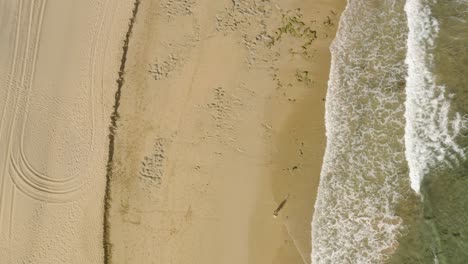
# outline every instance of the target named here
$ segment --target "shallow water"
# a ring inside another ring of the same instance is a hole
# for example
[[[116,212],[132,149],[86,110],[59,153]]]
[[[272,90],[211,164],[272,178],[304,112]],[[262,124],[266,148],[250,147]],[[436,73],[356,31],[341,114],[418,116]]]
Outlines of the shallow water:
[[[430,101],[435,106],[430,111],[432,118],[416,123],[426,134],[419,133],[418,138],[426,150],[420,163],[424,166],[420,173],[422,180],[420,187],[425,210],[425,233],[430,234],[431,250],[434,256],[434,263],[468,263],[468,163],[467,159],[468,143],[468,91],[467,87],[468,79],[468,1],[464,0],[432,1],[425,1],[419,0],[420,4],[424,10],[428,10],[430,18],[437,27],[437,33],[428,40],[431,44],[426,44],[426,64],[431,82],[420,85],[429,91],[433,92],[432,96],[437,98]],[[434,133],[427,133],[435,129]]]
[[[350,0],[342,16],[338,32],[332,48],[332,63],[326,107],[327,147],[323,163],[319,191],[313,223],[312,263],[468,263],[468,255],[463,250],[468,234],[462,224],[468,222],[468,196],[464,192],[468,186],[468,166],[466,160],[468,129],[468,91],[465,87],[468,63],[467,40],[468,1],[388,0]]]

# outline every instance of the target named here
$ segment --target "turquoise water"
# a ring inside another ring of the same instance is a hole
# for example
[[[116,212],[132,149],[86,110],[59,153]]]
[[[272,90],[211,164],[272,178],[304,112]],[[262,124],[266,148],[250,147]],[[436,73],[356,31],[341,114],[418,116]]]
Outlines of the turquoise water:
[[[326,107],[327,146],[322,167],[321,178],[313,222],[312,257],[314,263],[468,263],[468,164],[467,160],[468,142],[468,29],[468,0],[349,0],[341,19],[337,35],[332,47],[332,61]]]

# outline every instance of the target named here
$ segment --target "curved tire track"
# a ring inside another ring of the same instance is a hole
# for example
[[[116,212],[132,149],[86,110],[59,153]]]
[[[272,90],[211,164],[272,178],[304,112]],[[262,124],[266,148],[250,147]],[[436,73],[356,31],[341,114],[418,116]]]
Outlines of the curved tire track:
[[[40,14],[38,18],[38,27],[34,47],[34,52],[32,58],[32,67],[29,82],[26,88],[26,103],[23,111],[22,126],[19,140],[12,141],[10,151],[10,168],[12,180],[19,189],[26,195],[34,199],[54,203],[67,202],[73,200],[77,197],[85,183],[86,176],[82,176],[78,173],[62,178],[55,178],[37,171],[28,160],[25,151],[24,143],[27,119],[28,119],[30,97],[32,89],[35,72],[37,56],[43,21],[45,6],[48,0],[44,0],[40,8]],[[90,101],[91,141],[89,153],[93,153],[95,146],[95,131],[96,117],[94,91],[95,80],[96,56],[98,47],[98,43],[103,27],[106,16],[105,14],[98,17],[91,31],[93,35],[89,64],[89,77],[88,82],[90,94]],[[103,12],[105,13],[109,1],[104,2]],[[23,70],[22,83],[24,86],[26,71]],[[29,27],[28,32],[32,31]],[[12,134],[14,129],[11,129]]]

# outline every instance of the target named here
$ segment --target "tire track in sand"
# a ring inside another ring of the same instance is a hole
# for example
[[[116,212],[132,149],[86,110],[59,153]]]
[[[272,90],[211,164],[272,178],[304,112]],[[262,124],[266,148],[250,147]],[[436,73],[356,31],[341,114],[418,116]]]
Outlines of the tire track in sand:
[[[3,128],[3,124],[5,120],[5,110],[8,103],[12,88],[13,87],[14,77],[16,74],[16,66],[18,59],[19,39],[20,35],[22,12],[23,4],[23,0],[20,0],[18,4],[18,10],[16,22],[16,29],[15,38],[14,53],[12,65],[10,71],[9,81],[7,85],[7,96],[3,111],[2,116],[0,127],[0,133],[2,132]],[[7,179],[6,173],[8,166],[8,162],[10,143],[12,125],[11,123],[8,129],[11,132],[7,134],[7,139],[6,137],[7,146],[5,155],[3,163],[2,174],[1,173],[2,181],[0,192],[1,192],[0,200],[1,198],[0,207],[0,233],[5,229],[4,216],[5,199],[6,177]],[[23,69],[24,67],[25,60],[23,59]],[[15,114],[16,112],[16,104],[15,106]],[[0,141],[2,135],[0,134]],[[10,122],[13,123],[13,121]],[[11,207],[10,210],[11,213]]]
[[[92,32],[94,33],[97,26],[97,33],[93,34],[92,47],[91,53],[89,59],[90,70],[89,73],[90,100],[91,116],[91,136],[90,141],[93,149],[95,145],[96,117],[96,103],[94,99],[95,97],[95,91],[94,86],[95,88],[96,64],[97,61],[96,56],[102,31],[105,21],[108,8],[107,9],[110,0],[106,0],[103,5],[103,13],[104,14],[100,15],[101,19],[97,21],[93,28]],[[103,101],[101,101],[101,105],[103,105]],[[104,113],[104,109],[102,109],[102,113]],[[103,88],[101,85],[101,89]]]
[[[26,88],[27,68],[30,63],[33,70],[36,65],[36,61],[40,31],[42,27],[42,20],[44,12],[45,6],[47,0],[43,0],[41,3],[38,25],[33,48],[33,57],[31,63],[28,62],[30,46],[31,42],[31,34],[33,26],[33,22],[35,2],[30,3],[28,22],[26,41],[20,80],[19,85],[21,89]],[[7,150],[5,166],[2,175],[5,177],[6,168],[9,168],[9,175],[14,184],[10,187],[11,193],[9,204],[9,218],[8,231],[10,240],[11,242],[11,235],[12,225],[14,210],[15,205],[14,205],[16,189],[18,186],[16,183],[12,173],[11,167],[12,163],[8,162],[8,157],[11,158],[11,149],[14,142],[12,139],[15,129],[20,101],[20,93],[14,105],[14,109],[12,123],[10,128],[10,132],[7,139]],[[29,81],[32,82],[32,74]],[[1,191],[4,193],[4,190]],[[17,22],[20,23],[21,21]]]
[[[16,185],[23,193],[34,199],[56,203],[71,201],[77,197],[84,184],[84,177],[80,177],[78,172],[65,178],[54,178],[35,170],[28,160],[24,150],[24,138],[27,118],[26,116],[23,120],[19,146],[13,147],[14,151],[10,159],[13,170],[12,177]],[[103,9],[104,15],[99,15],[100,19],[97,19],[92,28],[92,45],[89,63],[90,66],[88,82],[90,95],[91,125],[91,141],[89,153],[93,153],[95,146],[95,131],[96,115],[94,97],[94,85],[96,62],[96,57],[98,46],[98,41],[104,24],[106,8],[110,1],[106,1]],[[24,113],[29,113],[29,104],[35,72],[38,42],[41,34],[40,32],[41,26],[39,26],[38,35],[36,41],[32,74],[28,88]],[[44,8],[41,8],[41,14],[39,18],[39,25],[42,25]]]
[[[28,111],[29,102],[37,64],[37,58],[42,26],[47,0],[43,0],[40,5],[39,14],[37,20],[37,26],[31,59],[31,68],[28,81],[26,81],[27,71],[25,64],[22,74],[20,84],[26,90],[25,95],[26,99],[25,106],[23,113],[21,130],[19,142],[15,140],[11,140],[12,135],[15,131],[15,125],[17,120],[18,104],[16,104],[13,125],[10,133],[9,148],[8,146],[10,161],[10,176],[15,185],[25,194],[34,199],[52,202],[64,202],[70,200],[70,197],[64,195],[77,191],[80,187],[78,181],[80,179],[72,176],[64,179],[55,179],[41,173],[34,169],[28,161],[24,152],[24,134]],[[27,39],[27,45],[25,55],[25,62],[29,57],[29,50],[31,42],[31,32],[34,10],[34,3],[31,4],[29,21]]]
[[[15,202],[16,188],[14,184],[10,186],[10,197],[8,215],[8,224],[5,223],[5,190],[7,183],[5,180],[7,168],[11,168],[8,162],[8,156],[9,158],[12,144],[12,139],[17,118],[17,116],[20,100],[20,95],[19,93],[15,100],[14,105],[13,117],[6,140],[7,144],[5,158],[2,171],[2,186],[1,195],[2,199],[1,204],[1,217],[2,221],[1,226],[1,231],[8,233],[8,242],[10,250],[11,248],[13,220]],[[24,54],[22,58],[22,63],[19,86],[20,91],[26,83],[26,75],[28,63],[28,58],[33,20],[34,12],[34,2],[30,4],[27,32]],[[22,13],[23,2],[21,1],[19,4],[17,23],[17,34],[14,41],[19,41],[19,37]],[[40,31],[36,35],[34,51],[34,57],[32,63],[35,64],[35,57],[37,53],[37,45]],[[16,42],[15,47],[15,55],[13,64],[16,65],[18,47]],[[12,68],[12,71],[15,71],[11,78],[14,79],[16,70]],[[14,83],[10,83],[9,93]],[[11,250],[8,256],[11,263]],[[41,11],[40,18],[43,14],[43,8]],[[13,180],[13,179],[11,173],[9,178]]]
[[[2,111],[2,116],[0,122],[0,141],[2,138],[3,125],[5,122],[5,111],[9,101],[10,97],[11,90],[13,85],[13,78],[16,72],[16,66],[18,59],[17,59],[20,30],[21,19],[22,13],[22,7],[23,1],[21,0],[18,3],[18,9],[16,23],[16,28],[14,44],[13,61],[10,67],[10,72],[8,80],[6,89],[7,89],[5,104]],[[4,195],[5,191],[4,190],[6,175],[5,175],[8,159],[8,148],[5,154],[5,158],[3,162],[3,166],[1,177],[2,177],[1,181],[0,190],[0,233],[3,228],[3,222],[4,200],[5,200]],[[7,142],[10,140],[7,138]]]
[[[2,116],[0,120],[0,137],[1,139],[3,128],[3,126],[5,119],[6,108],[8,104],[12,86],[13,86],[13,78],[16,72],[16,65],[18,60],[17,57],[19,40],[20,30],[20,25],[22,13],[22,8],[23,0],[19,0],[18,3],[18,10],[16,22],[16,27],[14,45],[13,60],[10,67],[10,72],[8,78],[6,90],[7,88],[5,103],[2,110]]]

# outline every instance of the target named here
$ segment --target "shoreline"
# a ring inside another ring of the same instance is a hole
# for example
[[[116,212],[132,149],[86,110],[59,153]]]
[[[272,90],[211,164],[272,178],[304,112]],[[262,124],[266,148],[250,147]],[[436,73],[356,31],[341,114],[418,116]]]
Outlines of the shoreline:
[[[321,7],[334,13],[326,13],[314,18],[332,24],[328,28],[317,30],[318,37],[314,43],[314,47],[317,51],[314,56],[312,64],[309,60],[296,60],[295,64],[305,68],[308,72],[308,76],[312,81],[311,87],[289,91],[287,103],[280,97],[270,101],[266,106],[266,113],[267,119],[271,120],[272,127],[278,128],[273,137],[276,147],[272,152],[267,180],[271,186],[271,195],[277,204],[289,195],[288,201],[277,219],[272,219],[272,226],[280,230],[279,247],[276,263],[310,263],[311,247],[311,224],[317,190],[319,183],[322,160],[326,144],[324,117],[325,103],[329,70],[331,60],[329,48],[338,25],[339,17],[345,6],[345,1],[337,1]],[[304,11],[304,18],[307,14],[312,17],[316,11],[312,4],[305,4],[299,8]],[[289,61],[285,61],[281,74],[286,75],[290,70],[288,66]],[[290,77],[284,79],[291,82],[295,81]]]
[[[139,263],[148,259],[161,262],[238,263],[301,263],[310,260],[310,218],[314,200],[310,190],[317,184],[324,144],[323,109],[329,65],[328,45],[334,37],[341,0],[329,5],[323,2],[313,4],[283,3],[279,7],[268,2],[254,5],[244,1],[233,6],[230,1],[213,3],[207,1],[185,5],[171,4],[163,5],[161,1],[143,2],[129,49],[128,68],[122,96],[110,195],[109,238],[113,263]],[[291,196],[275,220],[271,215],[289,191]],[[281,177],[286,173],[296,179]]]

